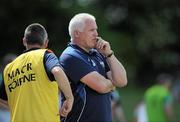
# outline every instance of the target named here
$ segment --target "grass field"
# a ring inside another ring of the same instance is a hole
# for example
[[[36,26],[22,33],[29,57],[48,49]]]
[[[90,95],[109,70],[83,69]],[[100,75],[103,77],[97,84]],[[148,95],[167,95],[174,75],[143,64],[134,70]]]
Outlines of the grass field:
[[[145,89],[139,88],[139,87],[137,88],[133,86],[127,86],[127,87],[119,89],[122,102],[124,111],[127,121],[128,122],[133,122],[133,112],[136,106],[140,100],[142,100],[144,92]],[[180,122],[180,103],[176,102],[174,102],[174,106],[173,104],[175,116],[174,118],[174,122]]]

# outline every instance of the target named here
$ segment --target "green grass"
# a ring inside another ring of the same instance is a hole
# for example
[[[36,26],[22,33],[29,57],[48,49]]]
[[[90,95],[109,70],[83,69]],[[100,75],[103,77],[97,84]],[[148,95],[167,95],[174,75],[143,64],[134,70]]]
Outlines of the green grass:
[[[143,89],[139,87],[129,86],[125,86],[127,87],[121,88],[119,90],[121,98],[124,111],[124,112],[127,122],[132,122],[133,120],[133,113],[135,108],[138,103],[142,100],[145,89]],[[174,106],[174,112],[175,116],[174,118],[174,122],[180,122],[180,103],[178,102],[174,102],[173,108]]]

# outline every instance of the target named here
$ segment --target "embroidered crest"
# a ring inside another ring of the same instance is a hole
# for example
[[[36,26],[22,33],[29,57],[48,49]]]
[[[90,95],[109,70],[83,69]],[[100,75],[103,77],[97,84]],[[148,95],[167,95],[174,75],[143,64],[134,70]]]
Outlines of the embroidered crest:
[[[88,63],[89,61],[92,65],[93,66],[94,66],[95,68],[96,64],[92,59],[88,58]]]
[[[105,68],[105,66],[104,62],[100,61],[100,65],[104,68]]]

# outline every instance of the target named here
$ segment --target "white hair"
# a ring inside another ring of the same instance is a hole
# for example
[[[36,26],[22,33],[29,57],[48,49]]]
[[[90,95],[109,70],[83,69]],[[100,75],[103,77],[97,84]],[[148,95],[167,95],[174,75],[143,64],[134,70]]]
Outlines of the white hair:
[[[70,20],[68,30],[69,30],[69,34],[72,40],[73,37],[74,39],[74,34],[73,34],[75,30],[77,30],[81,32],[84,30],[85,22],[88,18],[89,19],[95,20],[95,17],[93,15],[86,13],[81,13],[77,14]]]

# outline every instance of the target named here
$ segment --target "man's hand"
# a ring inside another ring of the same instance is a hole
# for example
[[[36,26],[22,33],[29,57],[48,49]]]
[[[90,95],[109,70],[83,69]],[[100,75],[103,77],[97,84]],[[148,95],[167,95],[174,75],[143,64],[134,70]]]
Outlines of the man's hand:
[[[64,117],[67,117],[68,113],[71,111],[73,103],[73,100],[68,99],[64,101],[62,106],[60,110],[60,115]]]
[[[107,56],[112,53],[112,52],[109,42],[108,42],[104,40],[100,37],[97,37],[96,49],[106,57]]]

